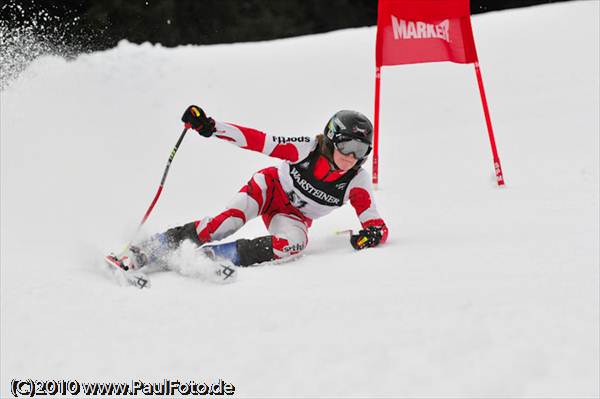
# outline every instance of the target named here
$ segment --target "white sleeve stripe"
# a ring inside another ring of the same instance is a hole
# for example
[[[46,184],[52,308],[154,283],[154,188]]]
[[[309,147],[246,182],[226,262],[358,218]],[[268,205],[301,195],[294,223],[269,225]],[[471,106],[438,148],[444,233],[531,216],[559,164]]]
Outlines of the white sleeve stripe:
[[[215,134],[218,135],[227,137],[233,139],[236,145],[240,147],[245,147],[247,144],[246,138],[241,130],[234,126],[230,125],[220,122],[215,122],[216,130]]]

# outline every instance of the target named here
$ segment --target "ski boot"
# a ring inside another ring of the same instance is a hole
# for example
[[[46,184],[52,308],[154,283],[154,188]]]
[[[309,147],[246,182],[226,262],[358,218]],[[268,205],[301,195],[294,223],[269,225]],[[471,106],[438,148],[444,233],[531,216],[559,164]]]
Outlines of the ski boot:
[[[132,269],[136,270],[152,264],[166,265],[168,255],[179,247],[183,241],[190,240],[198,246],[202,245],[197,235],[196,231],[195,224],[192,222],[185,225],[169,229],[163,233],[155,234],[147,240],[142,242],[130,245],[125,252],[126,261],[126,265]]]

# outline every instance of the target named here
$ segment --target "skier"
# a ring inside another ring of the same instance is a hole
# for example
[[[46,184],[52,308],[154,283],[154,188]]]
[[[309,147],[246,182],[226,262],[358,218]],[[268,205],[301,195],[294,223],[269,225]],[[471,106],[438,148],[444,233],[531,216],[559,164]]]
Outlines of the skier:
[[[387,241],[388,229],[377,211],[373,195],[370,176],[361,166],[366,161],[371,149],[373,129],[371,122],[359,112],[344,110],[337,112],[328,122],[323,133],[313,137],[287,137],[270,135],[254,129],[229,123],[218,122],[211,118],[198,106],[190,105],[181,117],[186,127],[196,130],[201,136],[219,138],[242,148],[255,151],[284,160],[278,167],[269,167],[256,172],[220,214],[170,229],[143,242],[129,247],[129,268],[138,269],[149,263],[159,260],[167,253],[178,248],[183,241],[190,240],[212,259],[225,260],[237,266],[247,266],[283,258],[300,253],[307,245],[309,228],[314,220],[327,214],[349,201],[355,209],[363,229],[350,237],[350,243],[357,250],[376,246]],[[232,242],[209,245],[205,244],[224,239],[238,230],[247,222],[257,216],[261,216],[270,234],[252,239],[239,239]]]

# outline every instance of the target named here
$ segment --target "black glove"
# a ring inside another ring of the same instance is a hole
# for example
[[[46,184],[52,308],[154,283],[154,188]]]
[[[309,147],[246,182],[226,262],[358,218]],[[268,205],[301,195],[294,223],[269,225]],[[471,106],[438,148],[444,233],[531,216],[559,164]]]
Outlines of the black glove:
[[[195,130],[201,135],[205,137],[210,137],[216,130],[215,125],[215,121],[211,118],[206,116],[206,113],[199,107],[194,105],[190,105],[186,110],[182,116],[181,120],[185,123],[186,127],[191,128]]]
[[[372,226],[361,230],[356,235],[351,235],[350,240],[351,244],[355,250],[359,250],[370,247],[374,247],[378,245],[382,238],[382,229],[379,227]]]

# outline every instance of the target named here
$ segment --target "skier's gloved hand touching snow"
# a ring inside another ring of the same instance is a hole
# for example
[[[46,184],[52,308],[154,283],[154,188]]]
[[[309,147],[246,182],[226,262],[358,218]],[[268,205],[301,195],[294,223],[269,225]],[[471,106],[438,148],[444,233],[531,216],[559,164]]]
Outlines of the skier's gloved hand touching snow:
[[[366,248],[373,247],[377,246],[380,242],[382,238],[382,228],[374,226],[371,226],[361,230],[357,234],[351,235],[350,240],[351,244],[355,250],[360,250]]]
[[[215,126],[215,122],[212,118],[208,117],[204,111],[199,107],[195,105],[190,105],[185,111],[181,119],[185,124],[186,128],[191,128],[197,131],[201,135],[205,137],[210,137],[216,130]]]

